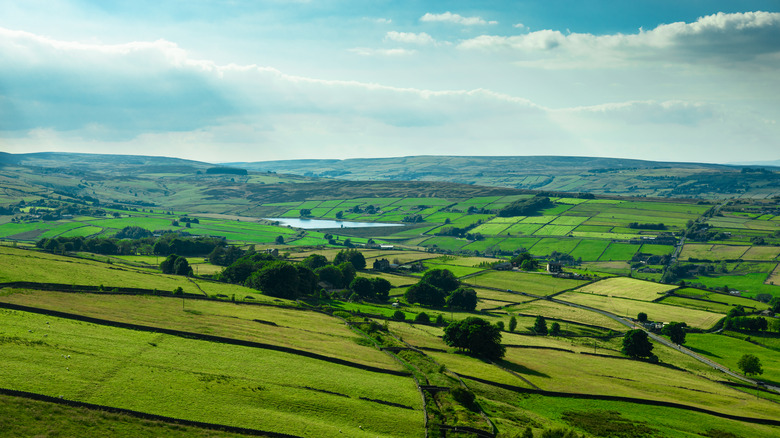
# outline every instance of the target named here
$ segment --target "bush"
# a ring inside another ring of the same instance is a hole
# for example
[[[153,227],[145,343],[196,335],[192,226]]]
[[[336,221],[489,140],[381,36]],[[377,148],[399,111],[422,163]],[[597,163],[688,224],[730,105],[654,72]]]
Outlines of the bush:
[[[429,315],[424,312],[420,312],[422,313],[417,314],[414,319],[414,322],[420,324],[430,324],[430,319]]]
[[[475,395],[470,391],[461,387],[455,387],[450,392],[454,399],[463,406],[472,411],[478,411],[479,409],[478,404],[477,406]]]
[[[404,312],[400,310],[397,310],[393,313],[392,318],[393,320],[398,321],[405,321],[406,319],[405,313]]]

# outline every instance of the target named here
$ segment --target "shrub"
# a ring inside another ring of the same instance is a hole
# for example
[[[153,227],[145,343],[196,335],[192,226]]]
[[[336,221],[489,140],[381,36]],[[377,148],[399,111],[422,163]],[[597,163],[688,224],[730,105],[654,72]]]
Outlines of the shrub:
[[[430,319],[429,315],[424,312],[420,312],[422,313],[417,314],[414,319],[414,322],[420,324],[430,324]]]
[[[400,321],[405,321],[406,319],[405,313],[404,312],[400,310],[397,310],[393,313],[392,318],[393,320]]]

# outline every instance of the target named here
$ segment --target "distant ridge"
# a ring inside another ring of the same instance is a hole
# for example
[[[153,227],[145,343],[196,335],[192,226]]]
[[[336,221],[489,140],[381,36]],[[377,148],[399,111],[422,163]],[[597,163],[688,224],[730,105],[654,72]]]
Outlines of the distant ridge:
[[[743,166],[722,164],[655,161],[601,157],[551,156],[407,156],[409,157],[306,160],[291,160],[226,163],[222,164],[254,171],[287,173],[311,177],[335,178],[358,181],[397,180],[416,181],[440,181],[531,190],[662,197],[717,197],[748,196],[764,197],[780,195],[780,174],[772,171],[764,173],[742,172]]]

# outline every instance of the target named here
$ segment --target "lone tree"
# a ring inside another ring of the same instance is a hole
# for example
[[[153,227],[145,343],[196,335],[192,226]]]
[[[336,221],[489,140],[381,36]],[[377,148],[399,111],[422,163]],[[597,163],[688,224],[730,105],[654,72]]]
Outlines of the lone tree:
[[[533,329],[536,334],[544,335],[548,335],[548,331],[546,323],[546,319],[542,316],[541,315],[536,317],[535,323]]]
[[[446,344],[466,351],[470,354],[494,360],[502,358],[505,353],[505,348],[501,343],[501,334],[499,329],[494,325],[478,317],[470,317],[463,320],[451,323],[444,330],[445,333],[443,339]]]
[[[676,344],[680,345],[684,344],[686,335],[685,329],[687,326],[687,324],[683,322],[671,322],[663,327],[662,332],[663,335],[669,336],[671,341]]]
[[[623,340],[622,352],[627,355],[634,358],[641,357],[651,357],[652,355],[653,344],[649,340],[647,334],[643,330],[635,329],[627,332],[624,337]]]
[[[510,332],[514,332],[517,326],[517,319],[514,315],[510,318],[508,327]]]
[[[740,369],[744,374],[748,376],[753,375],[758,375],[763,374],[763,370],[759,358],[754,355],[750,354],[744,354],[739,360],[737,364]]]
[[[561,328],[559,323],[554,321],[551,325],[549,334],[552,336],[556,336],[560,335]]]
[[[642,323],[646,322],[648,319],[648,315],[644,312],[639,312],[637,318],[638,321]]]

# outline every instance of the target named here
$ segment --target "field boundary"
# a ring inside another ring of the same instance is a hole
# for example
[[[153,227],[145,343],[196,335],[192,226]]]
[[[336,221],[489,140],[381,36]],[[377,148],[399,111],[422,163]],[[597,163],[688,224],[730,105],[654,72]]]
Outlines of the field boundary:
[[[558,392],[527,388],[495,382],[471,376],[461,375],[464,378],[477,382],[498,387],[506,390],[524,393],[536,394],[548,397],[567,398],[591,400],[617,401],[645,405],[675,408],[697,412],[732,420],[750,423],[776,426],[780,426],[780,420],[739,416],[710,410],[703,408],[672,402],[619,396],[592,394],[585,394]]]
[[[255,348],[277,351],[315,359],[372,372],[408,377],[409,373],[405,371],[397,371],[375,367],[306,351],[282,346],[198,333],[175,330],[158,327],[148,326],[90,317],[76,314],[14,304],[0,302],[0,308],[46,315],[107,326],[140,331],[165,334],[183,338]]]
[[[4,388],[0,388],[0,394],[69,406],[122,414],[146,420],[159,421],[212,430],[256,436],[263,436],[275,438],[302,438],[296,435],[232,426],[175,418],[122,408],[88,403],[35,393]]]

